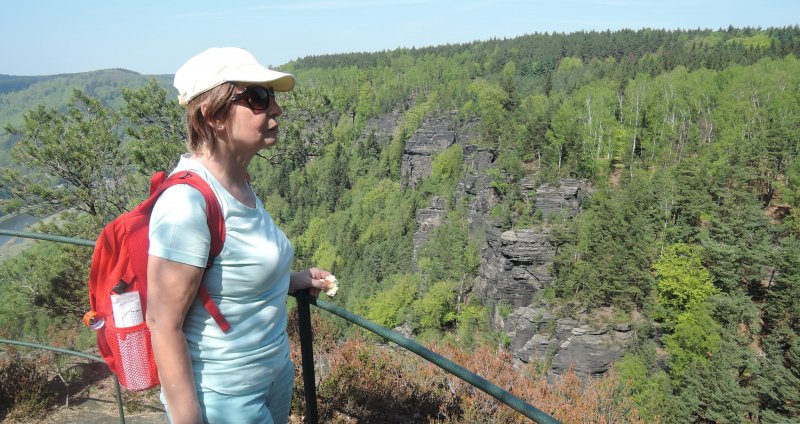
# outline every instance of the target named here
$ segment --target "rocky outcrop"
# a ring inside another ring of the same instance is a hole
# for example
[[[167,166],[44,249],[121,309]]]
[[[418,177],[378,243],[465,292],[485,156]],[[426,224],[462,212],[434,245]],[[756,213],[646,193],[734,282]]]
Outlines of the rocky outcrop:
[[[579,377],[596,377],[601,376],[609,370],[615,361],[621,358],[627,348],[632,336],[629,325],[623,325],[612,328],[605,328],[594,330],[586,325],[571,327],[565,341],[560,342],[557,350],[552,360],[550,369],[552,373],[562,375],[572,368]],[[569,327],[565,323],[565,329]]]
[[[405,144],[401,169],[401,183],[404,188],[415,188],[423,180],[431,174],[431,168],[434,154],[438,153],[455,143],[457,134],[454,128],[454,113],[449,114],[429,115],[424,118],[420,127]]]
[[[480,274],[481,283],[477,288],[480,296],[495,304],[506,304],[516,307],[528,306],[534,301],[538,292],[549,285],[553,278],[549,269],[555,250],[549,239],[549,230],[545,227],[501,232],[496,227],[489,227],[486,232],[486,247],[481,251]]]
[[[560,375],[572,368],[579,377],[594,377],[604,375],[628,348],[632,335],[630,324],[625,324],[591,326],[597,321],[597,317],[579,313],[579,319],[554,317],[550,311],[542,307],[521,307],[514,310],[506,319],[498,318],[510,340],[510,348],[516,358],[526,363],[534,361],[541,363],[550,363],[550,373]]]
[[[495,321],[509,337],[510,343],[509,347],[517,358],[528,363],[532,357],[541,360],[549,359],[554,352],[554,341],[551,335],[552,329],[556,323],[556,318],[546,309],[542,307],[537,308],[525,306],[516,309],[505,319],[501,316],[496,316]]]
[[[579,210],[581,201],[585,198],[588,193],[588,183],[574,179],[561,179],[558,185],[547,184],[543,184],[536,189],[535,206],[536,211],[540,211],[543,216],[561,214],[565,214],[570,217],[574,216]]]
[[[378,144],[383,145],[388,144],[392,137],[395,128],[400,117],[400,111],[394,111],[384,116],[369,118],[367,121],[358,142],[362,143],[371,138],[377,141]]]
[[[481,249],[479,276],[472,291],[483,303],[495,307],[493,325],[509,336],[511,350],[517,359],[524,362],[536,361],[550,363],[552,374],[562,374],[571,368],[580,376],[596,376],[604,374],[626,349],[630,338],[630,325],[598,326],[595,319],[579,314],[577,318],[559,318],[545,306],[541,293],[553,283],[552,261],[556,251],[550,237],[550,227],[544,224],[531,228],[502,229],[491,217],[491,210],[502,200],[493,186],[490,172],[497,156],[493,149],[477,147],[473,122],[457,127],[454,113],[426,116],[419,129],[408,141],[405,147],[402,166],[403,187],[414,188],[430,174],[433,156],[455,143],[461,144],[464,155],[463,173],[456,190],[455,205],[468,204],[467,218],[472,236],[485,242]],[[590,194],[591,188],[587,182],[574,179],[564,179],[555,184],[536,185],[528,178],[517,183],[522,196],[534,202],[533,212],[545,218],[554,215],[572,217],[580,212],[581,202]],[[446,199],[434,198],[428,207],[417,211],[418,230],[414,237],[414,253],[424,243],[435,228],[443,222],[448,207]]]
[[[415,265],[418,250],[427,240],[432,231],[442,222],[446,207],[446,200],[440,197],[434,197],[431,201],[429,208],[418,209],[416,212],[416,220],[418,227],[413,238],[413,256]]]
[[[492,180],[488,172],[492,167],[496,157],[495,151],[487,148],[480,148],[473,144],[467,144],[463,146],[464,164],[464,176],[459,180],[456,192],[456,204],[460,204],[462,200],[466,200],[468,204],[468,211],[467,218],[469,222],[470,233],[474,235],[483,231],[487,224],[487,218],[493,207],[499,203],[500,198],[491,184]],[[464,141],[472,139],[464,137]]]
[[[550,240],[550,232],[548,226],[526,229],[517,229],[504,232],[495,226],[484,226],[486,243],[481,253],[480,281],[478,288],[480,295],[498,304],[508,304],[515,307],[528,306],[534,301],[537,293],[551,283],[553,279],[551,267],[555,249]],[[572,179],[565,179],[558,185],[543,185],[535,189],[527,179],[520,182],[521,191],[535,192],[534,211],[541,211],[542,215],[563,214],[573,216],[580,211],[580,203],[589,191],[587,183]],[[476,191],[470,210],[470,216],[486,216],[489,210],[477,206],[482,203],[480,194],[486,191]],[[484,179],[481,183],[484,187],[488,184]]]

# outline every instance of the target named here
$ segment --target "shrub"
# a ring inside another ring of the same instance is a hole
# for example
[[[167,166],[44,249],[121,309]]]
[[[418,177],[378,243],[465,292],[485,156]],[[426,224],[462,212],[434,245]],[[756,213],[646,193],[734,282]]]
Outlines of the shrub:
[[[46,374],[40,370],[38,357],[24,357],[11,348],[7,353],[7,358],[0,361],[0,418],[6,416],[11,419],[20,418],[29,418],[42,415],[51,401],[53,395],[48,390],[48,380]]]
[[[475,387],[406,351],[359,340],[348,340],[329,352],[325,359],[316,358],[316,362],[325,362],[329,367],[329,373],[319,377],[319,408],[321,422],[352,422],[352,418],[365,423],[508,423],[529,423],[529,419]],[[518,367],[509,351],[485,347],[478,348],[471,354],[449,344],[436,344],[431,349],[483,377],[564,423],[610,423],[614,422],[641,423],[637,410],[625,387],[614,374],[601,379],[582,381],[572,370],[549,385],[546,375],[535,372],[535,365]]]

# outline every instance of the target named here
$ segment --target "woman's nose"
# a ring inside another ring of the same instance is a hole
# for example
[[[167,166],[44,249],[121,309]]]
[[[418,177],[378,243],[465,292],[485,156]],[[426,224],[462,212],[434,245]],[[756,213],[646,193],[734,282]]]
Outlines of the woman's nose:
[[[278,103],[275,97],[273,97],[270,102],[267,111],[270,116],[272,116],[277,117],[282,115],[282,109]]]

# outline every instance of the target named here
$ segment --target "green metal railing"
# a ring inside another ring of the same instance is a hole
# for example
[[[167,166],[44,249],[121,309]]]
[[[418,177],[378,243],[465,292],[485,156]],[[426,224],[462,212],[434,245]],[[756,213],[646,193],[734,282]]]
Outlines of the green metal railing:
[[[313,335],[311,325],[310,304],[338,316],[401,346],[479,389],[537,423],[546,424],[559,423],[554,418],[487,380],[412,340],[404,337],[398,333],[374,323],[335,305],[316,298],[304,291],[291,294],[297,299],[299,319],[299,327],[306,412],[306,422],[315,424],[319,421],[316,401],[316,389],[313,353]],[[94,246],[94,241],[44,234],[0,229],[0,235],[58,242],[90,247]],[[8,343],[45,349],[95,360],[102,362],[102,358],[92,355],[45,346],[15,341],[0,339],[0,343]],[[117,388],[117,399],[121,422],[125,423],[119,384],[115,377]]]

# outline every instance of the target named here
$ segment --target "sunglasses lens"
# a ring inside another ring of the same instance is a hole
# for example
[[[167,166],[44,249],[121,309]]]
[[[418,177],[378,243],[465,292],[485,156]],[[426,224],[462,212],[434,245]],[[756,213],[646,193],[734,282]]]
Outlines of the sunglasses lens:
[[[274,93],[272,89],[268,89],[258,86],[250,86],[240,93],[235,95],[230,99],[233,101],[238,101],[242,100],[246,101],[249,108],[258,111],[267,109],[270,104],[270,97],[274,97]]]
[[[262,87],[249,87],[247,91],[249,92],[247,99],[248,105],[254,110],[264,110],[269,106],[270,96],[271,93],[266,89]]]

